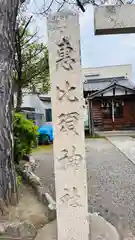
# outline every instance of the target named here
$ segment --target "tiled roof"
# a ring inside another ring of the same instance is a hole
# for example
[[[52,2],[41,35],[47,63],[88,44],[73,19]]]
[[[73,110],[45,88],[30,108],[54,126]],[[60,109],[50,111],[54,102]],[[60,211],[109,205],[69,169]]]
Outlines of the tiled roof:
[[[120,85],[125,86],[123,87],[131,88],[131,89],[135,88],[135,84],[133,84],[133,82],[128,79],[124,77],[118,77],[114,79],[115,78],[104,78],[94,79],[90,79],[86,77],[85,79],[84,86],[84,91],[97,91],[103,89],[107,87],[113,82],[114,82],[114,81]]]

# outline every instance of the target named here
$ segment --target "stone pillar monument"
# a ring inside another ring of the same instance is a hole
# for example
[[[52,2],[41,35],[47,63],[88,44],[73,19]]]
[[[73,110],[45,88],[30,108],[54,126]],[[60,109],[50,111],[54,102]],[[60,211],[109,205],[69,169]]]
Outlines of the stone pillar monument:
[[[52,92],[51,96],[52,104],[52,114],[54,130],[54,161],[55,177],[56,195],[57,217],[58,240],[88,240],[89,228],[87,220],[88,209],[86,167],[85,158],[84,135],[84,119],[83,96],[83,79],[81,71],[80,58],[80,42],[79,19],[78,14],[73,12],[60,12],[56,14],[48,17],[48,33],[49,37],[48,41],[49,49],[50,76],[51,80],[51,88]]]

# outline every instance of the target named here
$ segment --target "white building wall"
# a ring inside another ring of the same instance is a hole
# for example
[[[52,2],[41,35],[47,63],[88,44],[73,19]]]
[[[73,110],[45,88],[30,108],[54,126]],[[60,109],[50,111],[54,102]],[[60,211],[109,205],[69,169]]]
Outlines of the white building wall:
[[[103,96],[112,96],[113,94],[113,89],[112,89],[108,91],[103,93]]]
[[[20,107],[25,108],[29,108],[27,107],[32,108],[34,108],[36,113],[41,114],[45,115],[44,114],[44,106],[42,102],[37,95],[38,94],[33,94],[27,93],[23,95],[22,104],[22,106]]]
[[[126,92],[122,89],[120,89],[116,88],[115,91],[115,95],[120,96],[120,95],[124,95],[125,93]],[[103,92],[103,96],[113,96],[113,89],[112,89],[108,91],[104,93]]]
[[[52,107],[51,102],[49,101],[42,101],[43,105],[44,105],[44,109],[51,109]]]
[[[99,67],[87,68],[83,68],[83,70],[82,70],[85,77],[85,75],[89,75],[89,80],[90,78],[94,79],[105,78],[120,77],[124,76],[128,78],[130,80],[132,80],[132,65],[130,64],[126,64],[128,65],[123,65],[107,66]]]
[[[124,89],[115,88],[117,89],[115,89],[115,93],[117,96],[124,95],[125,95],[125,93]]]

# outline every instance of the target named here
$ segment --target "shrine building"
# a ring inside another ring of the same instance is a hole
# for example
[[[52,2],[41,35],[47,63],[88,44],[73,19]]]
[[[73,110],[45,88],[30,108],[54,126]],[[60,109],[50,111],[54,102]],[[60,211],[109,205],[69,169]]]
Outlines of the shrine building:
[[[83,69],[84,79],[84,97],[87,101],[88,116],[92,119],[95,130],[103,131],[116,130],[130,130],[135,129],[135,82],[132,81],[132,65],[118,65],[114,66],[91,68],[87,68]]]

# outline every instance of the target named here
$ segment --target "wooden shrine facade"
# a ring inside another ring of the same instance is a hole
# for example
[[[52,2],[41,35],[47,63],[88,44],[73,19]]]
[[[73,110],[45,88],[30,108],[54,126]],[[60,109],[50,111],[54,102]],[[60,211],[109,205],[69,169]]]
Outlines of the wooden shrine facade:
[[[135,89],[133,85],[129,86],[129,82],[126,78],[123,82],[127,84],[119,84],[119,81],[115,80],[111,82],[108,86],[104,88],[94,92],[85,92],[85,98],[87,94],[87,101],[89,105],[89,114],[91,121],[91,126],[93,122],[93,125],[96,130],[128,130],[135,129]]]

